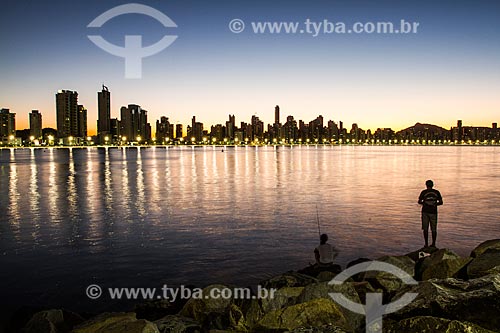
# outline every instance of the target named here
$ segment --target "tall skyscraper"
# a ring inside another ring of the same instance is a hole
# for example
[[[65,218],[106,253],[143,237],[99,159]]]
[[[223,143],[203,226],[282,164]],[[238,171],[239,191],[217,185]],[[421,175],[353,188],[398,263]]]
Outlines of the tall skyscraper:
[[[275,108],[275,124],[279,124],[280,122],[280,109],[279,105],[276,105]]]
[[[58,138],[64,138],[72,136],[78,136],[79,130],[79,121],[80,119],[78,109],[78,93],[75,91],[64,90],[60,90],[56,95],[56,108],[57,128]]]
[[[110,114],[110,93],[108,87],[102,84],[102,91],[98,93],[98,113],[97,132],[99,140],[101,144],[105,142],[105,137],[109,135],[111,130],[110,119],[111,119]]]
[[[167,117],[162,116],[161,119],[156,121],[156,141],[160,143],[163,143],[166,139],[170,139],[169,140],[173,138],[173,126],[169,121],[168,117]]]
[[[138,105],[133,104],[129,104],[128,107],[123,106],[121,109],[121,135],[126,137],[126,140],[130,142],[139,141],[143,142],[149,140],[149,136],[150,130],[148,129],[147,116],[147,111],[143,109]]]
[[[235,116],[233,115],[229,115],[229,121],[226,121],[226,136],[230,141],[234,140],[234,133],[236,128],[235,123]]]
[[[181,124],[176,124],[176,139],[179,139],[183,137],[183,125]]]
[[[81,138],[86,138],[87,136],[87,109],[82,105],[78,105],[78,116],[76,133],[74,136]]]
[[[15,136],[16,132],[15,131],[15,113],[10,113],[10,109],[1,109],[0,112],[0,137],[6,137]]]
[[[33,111],[29,114],[30,132],[30,136],[32,136],[36,139],[40,139],[42,136],[42,117],[41,113],[37,110],[31,110]]]

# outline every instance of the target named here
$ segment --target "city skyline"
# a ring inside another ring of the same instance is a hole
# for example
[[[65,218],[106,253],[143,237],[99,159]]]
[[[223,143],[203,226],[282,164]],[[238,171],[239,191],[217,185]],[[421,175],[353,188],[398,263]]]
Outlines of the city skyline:
[[[54,105],[53,118],[56,118],[56,122],[47,124],[45,119],[42,128],[53,128],[57,130],[62,124],[58,125],[57,121],[58,107],[58,100],[59,96],[63,96],[74,107],[73,114],[74,124],[71,125],[74,129],[67,128],[66,131],[72,135],[65,135],[66,137],[71,136],[79,137],[96,136],[99,143],[105,143],[103,138],[110,133],[112,125],[111,121],[123,118],[123,109],[132,106],[137,107],[142,111],[149,112],[140,106],[144,104],[130,103],[119,107],[119,111],[113,113],[112,105],[111,92],[106,84],[102,84],[102,90],[97,92],[97,107],[95,112],[90,112],[84,104],[80,104],[78,91],[74,91],[65,89],[59,89],[56,94]],[[280,123],[280,105],[276,105],[274,109],[274,117],[269,107],[261,113],[254,113],[250,119],[243,119],[243,121],[247,121],[254,117],[266,124],[273,124]],[[361,126],[373,132],[377,129],[389,128],[396,131],[401,131],[406,129],[414,124],[421,123],[426,123],[446,128],[451,128],[456,125],[457,119],[451,120],[448,126],[440,124],[436,122],[427,122],[417,119],[413,123],[409,123],[400,128],[395,128],[384,125],[374,128],[364,126],[360,121],[354,121],[351,125]],[[44,113],[37,109],[32,109],[30,113],[21,113],[27,117],[27,125],[17,125],[26,123],[19,120],[20,113],[0,105],[4,111],[9,110],[11,114],[15,114],[15,131],[23,130],[31,128],[30,124],[34,111],[41,117]],[[189,123],[173,122],[171,116],[167,114],[160,114],[158,118],[154,120],[150,123],[154,124],[166,117],[174,125],[181,125],[183,132],[183,136],[187,135],[187,127],[182,127]],[[497,119],[491,119],[484,123],[478,124],[468,122],[470,127],[490,127],[497,123]],[[337,123],[346,123],[340,118],[331,119],[331,117],[325,116],[320,112],[315,115],[311,112],[310,117],[320,116],[326,119],[334,121]],[[220,125],[222,120],[214,120],[214,123],[205,123],[202,118],[201,124],[208,127]],[[76,119],[78,116],[86,129],[77,128],[74,126],[81,126]],[[155,138],[156,128],[150,128],[151,136]],[[281,116],[294,118],[296,116],[288,113]],[[274,119],[274,121],[265,122],[261,119]],[[100,136],[99,126],[103,126],[103,130]],[[175,129],[175,138],[179,132]],[[192,114],[191,117],[198,117],[200,116]],[[87,119],[95,119],[94,123]],[[85,135],[78,135],[84,132],[88,134]],[[295,119],[307,121],[309,119]],[[228,116],[235,117],[233,113]],[[192,127],[195,126],[191,119]],[[47,118],[51,118],[50,112]],[[146,133],[145,128],[141,132]],[[61,137],[65,136],[57,134]],[[46,119],[47,115],[43,117]]]
[[[318,114],[347,123],[361,123],[367,128],[390,127],[399,130],[417,122],[432,123],[448,128],[459,118],[476,126],[488,126],[494,121],[500,107],[498,92],[500,87],[499,44],[491,42],[500,34],[499,2],[484,0],[472,3],[465,1],[422,2],[417,5],[405,2],[384,0],[378,2],[360,1],[356,3],[287,1],[286,5],[261,1],[235,4],[223,1],[223,6],[197,1],[189,3],[174,1],[165,2],[149,1],[144,2],[169,16],[178,26],[167,31],[179,38],[165,51],[143,60],[143,77],[136,80],[124,79],[124,60],[105,53],[90,42],[86,36],[98,29],[111,43],[122,45],[125,34],[142,34],[145,44],[153,44],[165,34],[165,29],[146,16],[133,14],[117,17],[101,28],[92,30],[86,26],[98,15],[123,2],[75,1],[69,3],[55,0],[47,12],[47,3],[27,3],[9,2],[2,12],[0,35],[6,48],[1,61],[0,106],[17,114],[18,128],[28,128],[28,111],[39,109],[47,126],[55,126],[54,101],[51,95],[62,87],[79,92],[79,100],[89,111],[88,127],[91,134],[96,133],[98,103],[95,97],[95,89],[103,83],[115,92],[111,108],[111,117],[118,117],[120,106],[138,102],[148,111],[150,119],[158,119],[163,115],[169,115],[171,122],[187,124],[194,113],[204,124],[217,124],[229,114],[238,114],[241,119],[249,119],[256,113],[266,123],[273,123],[273,114],[267,112],[269,106],[277,104],[300,119],[309,119]],[[418,35],[324,35],[316,37],[286,34],[253,34],[250,30],[250,21],[293,21],[302,22],[308,18],[319,21],[385,21],[398,22],[403,19],[420,23]],[[232,18],[239,18],[247,22],[247,30],[239,34],[232,33],[227,27]]]
[[[111,118],[109,108],[111,101],[111,91],[103,84],[102,90],[97,92],[99,111],[97,127],[103,130],[94,135],[87,133],[87,110],[84,105],[78,104],[78,91],[60,90],[55,94],[56,105],[57,129],[42,126],[42,114],[36,109],[29,114],[31,128],[15,131],[15,113],[10,113],[10,109],[1,109],[0,136],[3,145],[73,145],[146,144],[168,144],[173,143],[188,144],[248,144],[277,143],[281,144],[314,143],[411,143],[480,143],[497,144],[500,139],[500,133],[497,122],[491,123],[491,127],[483,126],[464,126],[462,120],[457,120],[456,126],[452,126],[449,130],[440,126],[418,122],[413,126],[397,131],[389,127],[381,127],[374,131],[362,128],[356,123],[351,123],[351,128],[341,120],[337,122],[324,118],[321,114],[311,121],[296,119],[290,114],[281,123],[281,110],[279,105],[274,106],[274,123],[265,124],[257,115],[253,115],[249,123],[244,120],[237,124],[235,114],[228,114],[228,121],[206,127],[193,116],[185,132],[182,124],[172,124],[168,116],[162,116],[157,120],[155,129],[148,120],[148,111],[135,103],[120,107],[120,118]]]

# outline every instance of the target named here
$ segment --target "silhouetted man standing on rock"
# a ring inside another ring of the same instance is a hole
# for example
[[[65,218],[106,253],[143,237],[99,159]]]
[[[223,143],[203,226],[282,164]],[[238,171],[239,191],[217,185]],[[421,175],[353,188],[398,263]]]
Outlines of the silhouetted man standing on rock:
[[[426,189],[422,191],[417,202],[422,205],[422,226],[425,243],[425,247],[428,247],[428,229],[430,224],[432,234],[432,242],[431,246],[435,248],[437,236],[437,206],[442,205],[443,203],[442,197],[439,191],[433,188],[433,180],[426,180]]]

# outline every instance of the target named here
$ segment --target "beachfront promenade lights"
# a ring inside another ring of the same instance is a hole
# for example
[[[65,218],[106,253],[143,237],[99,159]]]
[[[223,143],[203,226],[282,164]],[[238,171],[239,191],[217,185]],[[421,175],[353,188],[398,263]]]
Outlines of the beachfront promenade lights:
[[[238,143],[239,139],[237,138],[234,139],[235,143]]]
[[[307,139],[306,142],[309,143],[310,141],[310,139]]]
[[[126,142],[127,138],[126,136],[122,136],[121,139],[122,142]]]
[[[273,143],[276,143],[277,141],[277,139],[275,137],[273,140]]]
[[[34,141],[35,137],[34,136],[30,136],[29,140],[30,138],[30,141]]]
[[[142,138],[140,137],[142,136],[137,136],[136,138],[137,142],[139,142],[140,143]]]
[[[224,143],[226,144],[228,140],[227,138],[224,138]]]
[[[191,142],[194,143],[195,143],[195,139],[196,141],[195,137],[191,137]]]
[[[206,144],[207,140],[206,136],[205,138],[204,136],[203,139],[204,144]]]
[[[215,144],[217,140],[216,138],[212,138],[212,143]]]
[[[104,139],[107,145],[107,142],[108,144],[109,139],[108,135],[107,137],[106,135]]]

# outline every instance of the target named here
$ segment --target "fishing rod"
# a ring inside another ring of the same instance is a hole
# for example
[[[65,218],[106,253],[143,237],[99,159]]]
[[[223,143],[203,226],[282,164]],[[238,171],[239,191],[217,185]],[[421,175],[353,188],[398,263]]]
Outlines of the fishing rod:
[[[317,203],[316,205],[317,220],[318,230],[318,234],[321,239],[320,223],[319,217],[319,213]]]

